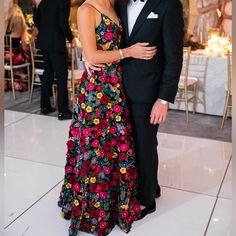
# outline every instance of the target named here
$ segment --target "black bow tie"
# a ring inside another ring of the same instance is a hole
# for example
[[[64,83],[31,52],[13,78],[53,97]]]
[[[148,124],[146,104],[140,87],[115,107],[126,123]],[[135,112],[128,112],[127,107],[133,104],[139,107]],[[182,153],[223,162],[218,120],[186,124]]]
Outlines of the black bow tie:
[[[134,2],[139,1],[144,2],[144,0],[133,0]]]

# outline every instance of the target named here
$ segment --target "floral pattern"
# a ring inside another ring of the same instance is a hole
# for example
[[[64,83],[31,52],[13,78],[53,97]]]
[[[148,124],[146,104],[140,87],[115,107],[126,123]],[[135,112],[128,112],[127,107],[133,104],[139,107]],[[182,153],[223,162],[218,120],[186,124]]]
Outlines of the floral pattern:
[[[62,209],[62,216],[66,219],[71,219],[71,224],[69,230],[69,236],[76,236],[79,230],[99,236],[103,236],[108,235],[116,224],[125,232],[129,232],[133,221],[140,218],[140,207],[137,198],[137,172],[134,151],[134,145],[132,139],[132,130],[129,111],[122,81],[122,67],[119,61],[111,63],[107,63],[105,68],[98,72],[93,71],[91,76],[85,71],[81,79],[81,83],[79,87],[77,102],[73,115],[72,122],[69,129],[69,139],[67,143],[68,148],[64,182],[58,204]],[[96,28],[97,46],[99,50],[115,50],[119,48],[121,40],[122,27],[109,19],[106,15],[102,15],[102,20],[100,25]]]

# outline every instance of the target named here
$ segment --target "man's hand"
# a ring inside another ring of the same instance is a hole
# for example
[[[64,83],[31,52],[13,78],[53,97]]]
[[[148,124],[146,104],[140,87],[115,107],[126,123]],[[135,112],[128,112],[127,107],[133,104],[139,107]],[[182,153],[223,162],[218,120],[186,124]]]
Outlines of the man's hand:
[[[167,117],[168,107],[169,107],[168,104],[162,104],[158,99],[154,104],[152,108],[151,114],[150,117],[150,124],[157,125],[155,124],[160,124],[165,122]]]

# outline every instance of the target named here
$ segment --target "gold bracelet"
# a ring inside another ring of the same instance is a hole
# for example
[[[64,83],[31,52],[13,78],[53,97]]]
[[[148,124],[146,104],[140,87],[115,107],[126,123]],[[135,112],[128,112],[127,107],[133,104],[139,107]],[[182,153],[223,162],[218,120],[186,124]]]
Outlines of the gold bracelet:
[[[124,57],[123,53],[121,49],[119,49],[119,51],[122,61],[124,58]]]

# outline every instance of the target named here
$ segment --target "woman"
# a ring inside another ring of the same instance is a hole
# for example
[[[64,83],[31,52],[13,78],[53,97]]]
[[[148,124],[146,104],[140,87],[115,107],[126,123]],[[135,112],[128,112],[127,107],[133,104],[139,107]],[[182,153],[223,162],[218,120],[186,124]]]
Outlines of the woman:
[[[232,38],[232,0],[224,0],[221,9],[221,17],[220,17],[218,22],[218,26],[223,34],[225,35],[223,36],[227,36],[231,38]]]
[[[74,112],[69,134],[70,138],[67,144],[68,148],[64,182],[60,196],[59,205],[62,209],[62,214],[65,219],[72,219],[68,235],[75,236],[79,230],[101,236],[108,235],[116,224],[125,232],[129,232],[133,221],[140,218],[140,207],[136,198],[137,192],[137,174],[132,137],[132,130],[126,96],[123,88],[121,59],[131,57],[139,59],[151,59],[156,53],[156,47],[149,47],[144,43],[138,43],[128,48],[120,50],[121,42],[122,26],[114,10],[114,0],[87,0],[80,8],[78,14],[78,25],[80,37],[86,60],[90,63],[104,63],[105,67],[98,71],[90,71],[91,75],[84,71],[79,89],[78,101]]]
[[[198,15],[193,32],[194,40],[195,40],[200,43],[206,43],[208,40],[208,33],[211,28],[215,28],[217,24],[218,18],[217,10],[219,7],[219,0],[197,0],[197,10],[199,15]]]
[[[17,4],[14,4],[9,10],[8,14],[7,25],[6,34],[11,36],[12,40],[12,49],[13,53],[12,60],[13,64],[16,65],[22,64],[30,60],[29,51],[27,45],[27,28],[22,10],[21,9]],[[20,91],[24,91],[27,90],[27,86],[25,82],[23,82],[25,80],[27,80],[27,76],[22,69],[18,69],[14,70],[14,75],[20,79],[22,80],[22,82],[17,82],[16,81],[14,85],[16,90]],[[6,58],[6,63],[9,63],[10,59],[10,54],[9,50],[6,50],[6,55],[5,60]],[[11,87],[10,86],[6,80],[5,82],[5,90],[9,89]]]

